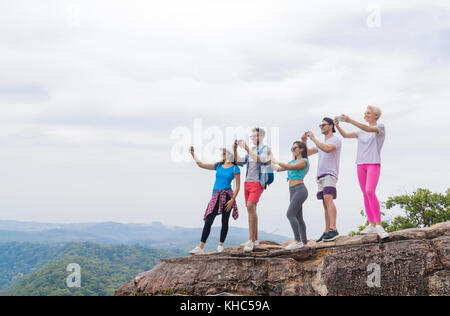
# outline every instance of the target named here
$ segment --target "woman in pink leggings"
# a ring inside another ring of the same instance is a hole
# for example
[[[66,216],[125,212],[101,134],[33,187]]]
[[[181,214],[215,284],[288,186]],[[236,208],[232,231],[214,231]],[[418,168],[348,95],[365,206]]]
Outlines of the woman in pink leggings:
[[[376,189],[380,174],[381,159],[380,154],[385,138],[385,125],[377,122],[381,115],[381,111],[378,107],[372,106],[368,106],[364,116],[364,118],[368,125],[360,123],[343,114],[339,117],[335,117],[335,125],[340,133],[345,138],[357,138],[358,142],[356,164],[359,183],[364,196],[364,201],[365,209],[368,219],[369,225],[360,234],[377,234],[383,239],[389,236],[385,231],[381,225],[380,206],[376,193]],[[358,132],[346,133],[339,125],[340,121],[352,124],[358,128]]]

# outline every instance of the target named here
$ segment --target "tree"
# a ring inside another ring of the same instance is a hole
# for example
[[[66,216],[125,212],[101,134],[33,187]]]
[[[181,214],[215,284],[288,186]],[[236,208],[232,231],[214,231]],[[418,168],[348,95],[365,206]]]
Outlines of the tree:
[[[403,195],[391,197],[384,203],[385,208],[388,210],[396,206],[401,207],[405,212],[405,216],[396,216],[390,223],[389,231],[394,231],[409,228],[416,228],[429,227],[437,223],[450,220],[450,189],[447,189],[446,194],[437,193],[433,193],[429,190],[420,188],[410,195]]]
[[[404,229],[428,227],[441,222],[450,221],[450,189],[447,189],[446,194],[438,193],[433,193],[427,189],[418,188],[416,191],[409,195],[408,194],[388,197],[388,201],[381,203],[384,209],[389,210],[397,206],[404,210],[404,216],[398,216],[391,220],[382,221],[382,225],[387,232],[392,232]],[[368,224],[366,215],[364,211],[361,211],[361,215],[366,218],[366,225],[358,227],[358,232],[350,232],[350,236],[358,235]],[[381,215],[385,215],[382,211]]]

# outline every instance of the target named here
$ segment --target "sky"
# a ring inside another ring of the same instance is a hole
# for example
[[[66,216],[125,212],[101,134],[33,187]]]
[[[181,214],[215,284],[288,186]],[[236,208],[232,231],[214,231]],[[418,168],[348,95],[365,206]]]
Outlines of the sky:
[[[361,122],[367,105],[377,105],[384,111],[380,121],[386,125],[386,139],[382,153],[382,169],[377,195],[382,202],[392,195],[411,193],[420,187],[443,193],[448,187],[449,128],[450,72],[450,4],[447,0],[379,1],[345,0],[341,1],[321,0],[317,1],[215,0],[120,1],[0,0],[0,220],[11,220],[66,223],[115,221],[125,223],[151,223],[158,220],[169,226],[202,227],[202,219],[214,182],[214,172],[199,169],[186,154],[191,143],[206,162],[216,161],[215,150],[230,143],[233,137],[246,138],[251,127],[262,126],[268,130],[267,141],[280,161],[289,161],[292,142],[309,129],[321,138],[318,126],[323,118],[344,113]],[[338,211],[337,227],[341,234],[346,234],[362,223],[363,199],[356,176],[356,140],[344,139],[336,204]],[[286,214],[289,198],[286,174],[275,174],[275,181],[264,193],[258,206],[259,229],[292,237]],[[323,204],[315,198],[317,157],[311,157],[311,171],[304,180],[310,195],[303,208],[309,239],[319,238],[324,228]],[[232,226],[248,227],[243,188],[238,198],[239,220],[230,222]],[[387,211],[386,220],[401,211]],[[342,125],[347,132],[357,130],[349,125]]]

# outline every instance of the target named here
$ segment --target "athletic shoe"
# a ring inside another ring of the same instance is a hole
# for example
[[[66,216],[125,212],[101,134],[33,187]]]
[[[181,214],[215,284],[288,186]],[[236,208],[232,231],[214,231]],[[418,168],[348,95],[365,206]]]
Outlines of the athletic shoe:
[[[293,242],[290,244],[286,247],[285,246],[285,250],[294,250],[299,249],[304,247],[303,243],[301,242]]]
[[[370,224],[364,229],[364,230],[359,233],[362,235],[373,234],[377,234],[377,229],[376,231],[375,227]]]
[[[188,253],[190,253],[192,255],[200,254],[204,253],[204,250],[202,249],[198,246],[196,247]]]
[[[339,235],[338,231],[336,229],[336,231],[332,229],[330,229],[328,233],[323,237],[323,241],[328,242],[334,241]]]
[[[389,237],[389,235],[384,229],[381,225],[376,225],[375,229],[376,231],[376,232],[381,239],[384,239]]]
[[[253,251],[254,247],[254,243],[252,242],[248,243],[244,248],[244,252],[249,252]]]
[[[327,233],[323,233],[321,237],[317,240],[315,241],[318,243],[319,243],[323,242],[323,238],[327,235]]]
[[[240,245],[240,246],[244,246],[244,247],[250,243],[251,242],[253,241],[249,240],[248,241]],[[253,242],[254,244],[254,246],[258,246],[260,242],[258,241],[260,240],[257,240]]]
[[[217,250],[218,253],[221,253],[224,249],[224,247],[220,245],[218,245]]]

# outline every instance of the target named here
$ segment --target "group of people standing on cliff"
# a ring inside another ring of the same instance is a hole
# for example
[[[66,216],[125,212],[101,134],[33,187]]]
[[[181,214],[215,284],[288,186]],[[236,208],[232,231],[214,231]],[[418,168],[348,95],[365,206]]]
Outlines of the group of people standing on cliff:
[[[383,239],[389,237],[381,225],[380,205],[375,192],[380,174],[381,159],[380,155],[385,137],[385,125],[378,122],[382,111],[376,106],[368,106],[364,115],[365,124],[358,122],[343,114],[333,119],[325,117],[319,126],[324,139],[319,141],[311,131],[303,133],[300,141],[294,141],[291,150],[293,158],[287,163],[280,162],[273,156],[269,147],[263,144],[265,132],[262,128],[254,128],[250,137],[253,144],[252,149],[242,140],[234,142],[232,150],[223,149],[221,161],[214,164],[202,163],[195,154],[194,148],[190,146],[190,153],[200,168],[217,171],[211,199],[207,206],[204,216],[204,224],[200,244],[192,250],[191,254],[202,254],[216,215],[221,215],[222,221],[220,240],[217,251],[222,252],[228,229],[230,214],[235,219],[239,217],[236,201],[240,188],[240,167],[247,166],[244,187],[244,192],[249,224],[249,240],[241,245],[245,252],[251,252],[259,244],[257,206],[263,192],[274,179],[272,171],[281,172],[287,171],[287,180],[289,184],[290,200],[287,216],[294,234],[294,241],[286,246],[286,250],[295,250],[303,247],[308,243],[306,226],[303,216],[303,205],[308,196],[308,191],[304,183],[304,179],[310,168],[309,156],[318,154],[317,184],[318,188],[317,199],[322,200],[325,218],[325,229],[317,242],[333,242],[339,235],[336,225],[337,210],[334,201],[337,197],[337,184],[338,180],[341,148],[341,139],[335,135],[336,128],[343,138],[356,138],[358,142],[356,159],[358,180],[364,197],[364,204],[369,224],[360,234],[377,234]],[[356,132],[346,133],[339,124],[342,122],[349,123],[357,128]],[[242,160],[237,154],[238,145],[248,153]],[[308,138],[316,146],[308,147]],[[235,190],[231,185],[235,179]]]

